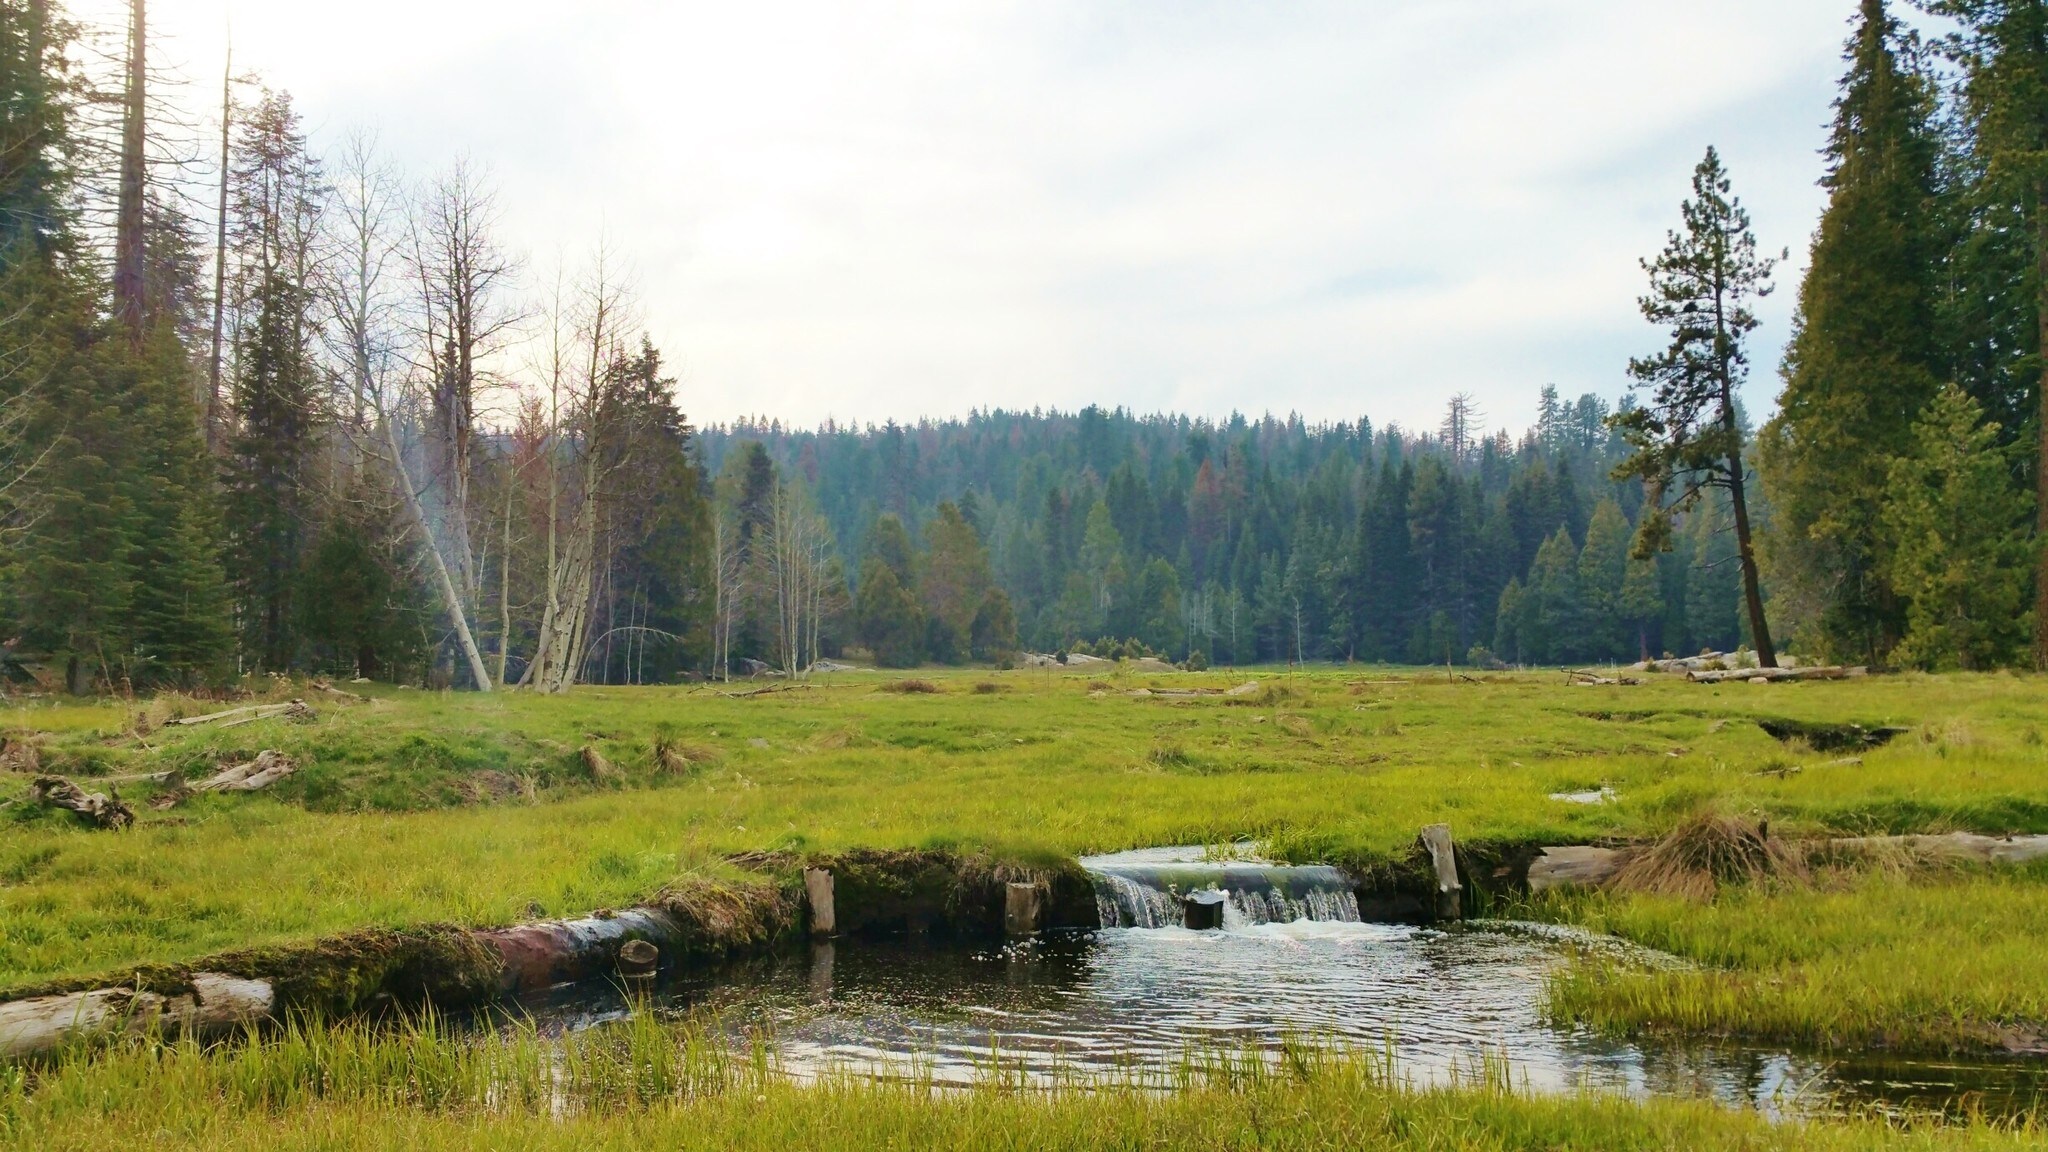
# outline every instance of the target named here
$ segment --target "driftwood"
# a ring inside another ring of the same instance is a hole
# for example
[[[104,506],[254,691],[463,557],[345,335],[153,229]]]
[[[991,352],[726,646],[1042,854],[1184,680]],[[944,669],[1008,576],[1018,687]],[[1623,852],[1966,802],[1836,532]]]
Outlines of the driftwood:
[[[28,794],[28,802],[66,809],[98,828],[119,830],[132,825],[134,818],[133,811],[126,804],[103,793],[88,793],[69,780],[59,776],[40,776],[31,784]]]
[[[0,1003],[0,1056],[22,1056],[55,1049],[77,1036],[157,1029],[199,1036],[227,1034],[271,1013],[276,994],[268,981],[247,980],[221,974],[201,972],[191,976],[191,992],[171,996],[125,988],[103,989]]]
[[[1643,683],[1639,678],[1605,676],[1589,670],[1560,669],[1566,675],[1568,684],[1575,686],[1634,686]]]
[[[0,1058],[34,1055],[83,1038],[156,1029],[199,1037],[227,1035],[273,1017],[278,1008],[277,991],[270,981],[202,971],[190,975],[191,991],[169,996],[130,988],[108,988],[0,1002]],[[498,994],[516,996],[615,970],[621,947],[630,940],[644,940],[657,946],[660,954],[677,955],[702,939],[704,926],[664,907],[642,907],[577,919],[547,921],[469,933],[473,941],[498,955]]]
[[[229,766],[193,786],[195,791],[258,791],[295,772],[298,764],[290,757],[274,750],[263,750],[253,761]]]
[[[1752,668],[1710,671],[1690,671],[1685,675],[1688,681],[1698,683],[1719,683],[1737,681],[1752,683],[1768,683],[1817,680],[1837,680],[1863,677],[1868,675],[1867,667],[1820,666],[1808,668]]]
[[[310,720],[315,718],[315,712],[299,698],[286,703],[277,704],[249,705],[195,717],[173,719],[166,722],[167,726],[189,726],[220,722],[224,728],[276,716],[285,716],[294,720]]]
[[[1849,855],[1901,850],[1927,858],[1951,861],[2011,865],[2048,857],[2048,835],[1996,837],[1966,833],[1834,838],[1808,842],[1810,846]],[[1599,887],[1615,877],[1628,862],[1632,849],[1586,846],[1545,847],[1529,867],[1527,878],[1530,891],[1539,892],[1570,886]]]

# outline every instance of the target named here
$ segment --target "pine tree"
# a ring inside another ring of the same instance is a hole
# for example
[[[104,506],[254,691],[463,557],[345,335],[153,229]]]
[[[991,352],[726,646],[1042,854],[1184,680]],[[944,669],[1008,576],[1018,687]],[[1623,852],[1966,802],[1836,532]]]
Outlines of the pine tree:
[[[1607,499],[1595,507],[1578,560],[1578,584],[1585,614],[1582,635],[1586,656],[1613,657],[1626,650],[1628,617],[1624,610],[1624,592],[1628,574],[1631,528],[1616,502]]]
[[[1566,529],[1561,526],[1539,551],[1531,569],[1525,595],[1533,602],[1533,608],[1525,608],[1524,629],[1533,633],[1533,638],[1523,638],[1533,660],[1573,660],[1586,653],[1584,630],[1586,611],[1578,574],[1578,550]]]
[[[1769,294],[1774,259],[1759,257],[1747,213],[1730,193],[1731,184],[1711,146],[1692,177],[1693,197],[1682,204],[1685,232],[1671,232],[1664,252],[1644,264],[1652,289],[1639,301],[1645,319],[1668,329],[1671,340],[1664,352],[1630,361],[1637,388],[1649,391],[1649,403],[1616,416],[1616,423],[1635,452],[1613,472],[1616,479],[1642,479],[1652,496],[1638,526],[1638,555],[1668,547],[1672,514],[1696,506],[1709,489],[1726,493],[1733,516],[1747,615],[1761,666],[1777,664],[1766,619],[1747,502],[1744,436],[1736,395],[1748,369],[1743,340],[1758,324],[1748,301]]]
[[[989,560],[975,530],[951,502],[942,502],[925,530],[928,547],[918,567],[917,594],[926,619],[927,651],[934,660],[952,664],[966,657],[971,649],[973,621],[994,581]]]
[[[1937,140],[1932,129],[1933,95],[1929,81],[1899,59],[1908,42],[1882,0],[1863,0],[1827,150],[1829,203],[1813,241],[1810,268],[1801,287],[1797,327],[1785,361],[1779,414],[1766,429],[1758,448],[1775,515],[1763,541],[1778,600],[1812,615],[1800,630],[1827,651],[1878,663],[1901,633],[1905,613],[1886,578],[1888,538],[1879,525],[1887,461],[1905,449],[1912,422],[1934,394],[1942,356],[1936,321],[1941,238],[1936,209]]]
[[[245,654],[258,667],[272,672],[289,668],[298,655],[294,628],[296,584],[309,543],[314,514],[310,475],[316,418],[321,410],[318,379],[310,345],[314,230],[321,192],[317,165],[308,154],[300,121],[287,95],[270,92],[244,121],[232,189],[244,317],[237,345],[232,393],[238,426],[228,445],[230,571],[240,603]]]
[[[1944,388],[1913,430],[1911,449],[1890,465],[1883,526],[1897,543],[1890,557],[1891,578],[1910,599],[1907,633],[1897,649],[1901,661],[1930,668],[1987,668],[2011,661],[2024,649],[2032,624],[2025,611],[2030,547],[2024,533],[2029,504],[2026,494],[2011,484],[2008,452],[1998,444],[1999,428],[1983,420],[1981,407],[1958,387]]]
[[[131,530],[128,561],[132,571],[132,636],[137,665],[131,676],[188,685],[223,668],[232,646],[229,591],[218,547],[225,532],[201,434],[184,348],[164,322],[153,327],[140,367],[129,418],[134,453],[128,461],[126,485],[136,518]]]
[[[1952,46],[1963,71],[1963,114],[1971,135],[1967,164],[1970,231],[1958,256],[1963,312],[1974,314],[1964,334],[1963,373],[1994,425],[2019,430],[2030,418],[2035,425],[2036,549],[2034,664],[2048,670],[2048,465],[2048,328],[2048,0],[1936,0],[1929,9],[1961,22]]]
[[[1634,629],[1639,658],[1647,662],[1651,657],[1650,630],[1665,612],[1658,559],[1653,557],[1630,557],[1627,561],[1619,607],[1619,618]]]
[[[885,667],[914,667],[922,661],[926,627],[923,615],[910,591],[904,587],[893,570],[879,558],[871,555],[863,567],[855,604],[857,634],[862,644],[871,651],[878,665]]]

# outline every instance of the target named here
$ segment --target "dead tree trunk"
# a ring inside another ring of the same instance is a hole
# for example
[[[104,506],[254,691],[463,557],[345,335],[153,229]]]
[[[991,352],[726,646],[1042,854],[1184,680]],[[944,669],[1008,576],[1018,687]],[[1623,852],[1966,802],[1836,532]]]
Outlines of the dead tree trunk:
[[[146,287],[145,200],[146,36],[145,0],[132,0],[117,205],[115,265],[113,279],[114,313],[134,345],[140,347],[144,331]]]

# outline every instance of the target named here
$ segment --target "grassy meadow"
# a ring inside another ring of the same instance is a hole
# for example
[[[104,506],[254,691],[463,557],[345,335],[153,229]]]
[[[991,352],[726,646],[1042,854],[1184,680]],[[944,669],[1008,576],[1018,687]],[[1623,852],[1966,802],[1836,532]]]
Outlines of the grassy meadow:
[[[1462,841],[1565,843],[1650,839],[1703,812],[1769,819],[1777,835],[1931,831],[2048,832],[2048,697],[2032,677],[1910,675],[1831,683],[1570,687],[1557,675],[1363,669],[1156,674],[1127,669],[831,675],[814,685],[741,697],[702,688],[584,688],[556,698],[371,689],[359,700],[280,683],[270,697],[306,696],[316,718],[183,727],[164,722],[220,706],[181,698],[90,704],[29,702],[0,712],[14,766],[28,745],[44,769],[120,793],[139,813],[133,830],[101,833],[18,802],[0,810],[0,986],[21,986],[369,926],[448,922],[482,926],[628,904],[683,876],[724,874],[730,853],[912,847],[976,849],[1021,858],[1256,837],[1292,860],[1364,861],[1407,849],[1421,824],[1448,820]],[[831,1086],[799,1108],[787,1087],[712,1092],[684,1107],[665,1096],[627,1110],[557,1119],[516,1108],[423,1108],[387,1093],[251,1101],[213,1082],[273,1058],[170,1047],[73,1063],[12,1098],[9,1123],[40,1147],[67,1147],[59,1087],[102,1100],[198,1078],[190,1110],[155,1127],[109,1107],[99,1138],[199,1147],[349,1146],[358,1129],[425,1148],[805,1145],[837,1113],[901,1143],[1025,1146],[1268,1146],[1666,1147],[1676,1131],[1712,1132],[1728,1148],[2007,1147],[2017,1138],[1985,1128],[1929,1133],[1860,1125],[1776,1127],[1690,1105],[1523,1099],[1487,1092],[1352,1092],[1341,1070],[1250,1087],[1213,1084],[1139,1102],[981,1092],[936,1100],[897,1088]],[[2030,1049],[2048,1043],[2048,869],[1923,869],[1894,862],[1782,883],[1725,886],[1709,900],[1624,892],[1548,896],[1503,911],[1607,931],[1696,961],[1689,970],[1633,970],[1591,957],[1552,980],[1554,1014],[1603,1031],[1764,1038],[1806,1045],[1932,1050]],[[197,796],[159,812],[151,772],[196,778],[265,748],[290,753],[302,769],[265,794]],[[1881,748],[1824,751],[1769,736],[1757,719],[1905,728]],[[0,800],[19,800],[30,776],[0,774]],[[1603,788],[1612,802],[1580,805],[1550,795]],[[1173,695],[1255,682],[1244,695]]]
[[[550,1041],[526,1029],[457,1042],[428,1020],[398,1030],[294,1025],[260,1043],[164,1044],[139,1038],[93,1056],[74,1053],[34,1070],[0,1068],[0,1141],[45,1152],[123,1147],[225,1150],[291,1148],[531,1149],[765,1149],[865,1147],[999,1149],[1439,1149],[1448,1152],[1705,1148],[1830,1152],[2006,1150],[2039,1147],[2044,1131],[2030,1122],[1904,1122],[1872,1116],[1790,1124],[1697,1101],[1529,1095],[1500,1066],[1480,1066],[1459,1084],[1417,1090],[1371,1054],[1293,1044],[1280,1062],[1224,1051],[1194,1052],[1168,1072],[1029,1089],[997,1065],[971,1090],[833,1076],[803,1086],[779,1074],[765,1048],[743,1053],[707,1039],[691,1022],[664,1022],[646,1015]]]

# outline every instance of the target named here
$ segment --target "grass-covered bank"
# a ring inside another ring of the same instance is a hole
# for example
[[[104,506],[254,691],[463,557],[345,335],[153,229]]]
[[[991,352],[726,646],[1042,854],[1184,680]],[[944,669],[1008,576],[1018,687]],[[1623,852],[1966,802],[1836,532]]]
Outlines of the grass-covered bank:
[[[100,1056],[0,1071],[0,1139],[23,1149],[369,1149],[916,1148],[1090,1149],[1187,1148],[1520,1150],[1525,1149],[1994,1150],[2038,1147],[2045,1135],[2038,1127],[1976,1123],[1914,1125],[1870,1119],[1780,1122],[1702,1102],[1518,1094],[1497,1070],[1457,1089],[1406,1090],[1370,1055],[1341,1055],[1305,1045],[1276,1062],[1198,1054],[1167,1078],[1054,1090],[1024,1089],[994,1068],[984,1086],[968,1090],[842,1081],[800,1087],[775,1072],[764,1055],[734,1051],[692,1030],[641,1016],[549,1043],[527,1032],[456,1043],[436,1029],[297,1028],[262,1045],[129,1044]]]
[[[2015,1051],[2048,1057],[2048,972],[2042,961],[2048,933],[2048,869],[2037,863],[2015,871],[1968,870],[1909,875],[1880,871],[1840,878],[1823,888],[1726,888],[1710,903],[1642,893],[1591,893],[1556,898],[1536,907],[1539,914],[1622,936],[1699,962],[1696,970],[1648,971],[1587,962],[1555,978],[1552,1003],[1560,1019],[1610,1032],[1753,1038],[1827,1047]]]
[[[1356,669],[1258,677],[1265,687],[1249,696],[1161,694],[1241,684],[1252,675],[941,674],[934,693],[891,692],[892,678],[862,675],[744,700],[678,689],[587,689],[556,698],[385,693],[368,703],[320,700],[315,722],[163,728],[174,701],[155,701],[138,737],[135,705],[20,707],[0,722],[51,769],[202,774],[221,761],[276,747],[304,764],[274,794],[203,796],[110,834],[14,805],[0,820],[0,986],[16,987],[381,926],[495,925],[635,903],[683,879],[734,881],[730,854],[942,847],[1025,861],[1143,845],[1264,837],[1293,858],[1368,861],[1406,850],[1422,823],[1450,821],[1461,839],[1558,843],[1655,836],[1704,808],[1770,819],[1775,832],[2048,831],[2048,703],[2029,677],[1912,677],[1815,684],[1566,688],[1555,675],[1460,678]],[[2048,934],[2048,880],[2035,870],[2017,876],[1869,874],[1853,889],[1726,890],[1710,905],[1619,895],[1557,904],[1542,914],[1605,928],[1704,961],[1705,974],[1592,981],[1560,1004],[1605,1027],[1680,1027],[1825,1042],[1941,1047],[2041,1022],[2048,976],[2024,963],[2025,939]],[[1757,718],[1909,729],[1882,748],[1822,751],[1767,735]],[[1616,801],[1588,806],[1549,797],[1606,786]],[[587,745],[612,768],[593,776],[579,751]],[[29,777],[16,773],[0,789],[19,795]],[[1716,988],[1719,1017],[1696,1008]]]

